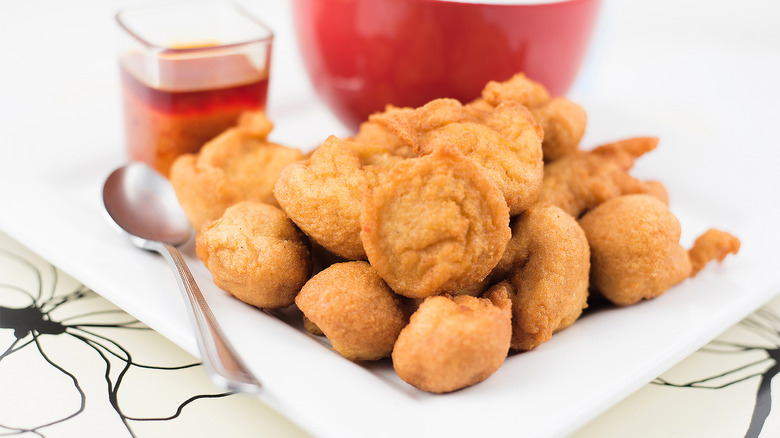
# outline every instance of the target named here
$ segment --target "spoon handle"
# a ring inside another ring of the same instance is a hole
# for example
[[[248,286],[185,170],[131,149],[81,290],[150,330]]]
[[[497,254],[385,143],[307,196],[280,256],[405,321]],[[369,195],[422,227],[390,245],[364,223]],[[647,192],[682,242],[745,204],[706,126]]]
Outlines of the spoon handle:
[[[173,246],[161,243],[158,251],[178,272],[177,280],[187,308],[191,322],[195,329],[197,343],[205,366],[213,381],[219,385],[228,389],[246,392],[258,392],[261,385],[240,359],[224,335],[184,260],[178,249]]]

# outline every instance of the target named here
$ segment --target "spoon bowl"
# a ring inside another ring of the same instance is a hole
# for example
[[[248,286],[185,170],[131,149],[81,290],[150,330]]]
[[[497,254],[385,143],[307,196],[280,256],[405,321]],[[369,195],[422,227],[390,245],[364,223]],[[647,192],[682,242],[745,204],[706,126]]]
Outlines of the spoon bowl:
[[[178,274],[177,281],[184,298],[190,320],[195,330],[197,344],[206,369],[214,382],[223,388],[245,392],[258,392],[260,383],[243,363],[227,340],[207,304],[182,256],[176,246],[186,243],[192,236],[193,230],[186,215],[181,208],[173,188],[165,177],[144,163],[134,162],[113,171],[106,180],[103,189],[103,200],[106,211],[116,224],[129,235],[131,241],[138,247],[160,253]]]
[[[169,182],[150,167],[140,162],[135,162],[113,171],[104,184],[103,199],[106,210],[113,220],[135,240],[146,241],[155,241],[177,246],[187,242],[193,234],[193,230],[184,212],[179,205],[175,192]]]

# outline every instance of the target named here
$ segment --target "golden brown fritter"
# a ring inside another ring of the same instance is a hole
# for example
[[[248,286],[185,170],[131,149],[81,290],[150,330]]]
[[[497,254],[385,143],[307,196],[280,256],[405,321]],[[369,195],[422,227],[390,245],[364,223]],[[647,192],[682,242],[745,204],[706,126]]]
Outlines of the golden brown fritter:
[[[289,164],[302,158],[302,153],[298,150],[266,141],[266,137],[273,126],[261,111],[242,114],[239,120],[239,125],[224,132],[204,145],[199,154],[188,154],[178,157],[171,167],[170,178],[180,203],[195,229],[199,231],[204,222],[219,218],[227,207],[244,200],[256,200],[277,206],[272,190],[280,171]]]
[[[362,166],[368,165],[375,166],[384,169],[388,169],[398,162],[408,158],[413,158],[417,156],[408,145],[404,143],[397,137],[385,126],[374,122],[366,121],[360,125],[358,132],[347,144],[357,153]]]
[[[647,183],[633,178],[627,171],[633,167],[634,160],[657,146],[658,139],[650,137],[637,137],[597,147],[591,151],[581,151],[545,165],[543,182],[537,203],[558,206],[577,219],[585,212],[612,198],[625,194],[648,193],[661,193],[658,183]]]
[[[360,237],[360,215],[362,200],[369,188],[370,180],[361,168],[357,154],[343,140],[331,135],[312,155],[309,160],[293,163],[283,170],[276,183],[274,193],[282,208],[304,233],[333,254],[351,260],[365,259],[365,254]]]
[[[242,201],[228,208],[219,219],[206,223],[198,235],[196,245],[197,255],[211,273],[216,284],[242,301],[257,307],[268,308],[280,308],[292,304],[296,295],[307,280],[311,271],[311,263],[309,249],[304,237],[295,226],[279,208],[256,201]]]
[[[185,154],[178,157],[170,168],[169,178],[175,190],[179,202],[195,230],[199,231],[204,224],[221,216],[227,208],[244,199],[244,195],[240,188],[230,182],[223,170],[209,166],[198,166],[198,156],[193,154]]]
[[[692,267],[690,275],[692,277],[698,274],[704,267],[708,263],[713,260],[723,261],[728,254],[737,254],[740,248],[741,244],[739,239],[727,232],[715,229],[710,229],[696,239],[692,247],[688,250],[688,254]]]
[[[410,322],[401,332],[395,345],[392,355],[394,369],[401,379],[421,390],[436,393],[451,392],[481,382],[494,373],[502,364],[508,353],[511,335],[511,304],[508,298],[508,287],[500,283],[489,291],[486,299],[469,296],[437,296],[427,298],[412,316]]]
[[[419,108],[396,108],[372,115],[370,121],[384,126],[419,155],[426,155],[444,146],[454,145],[464,154],[486,169],[490,177],[503,192],[512,216],[518,214],[534,202],[541,186],[543,166],[541,146],[542,130],[535,122],[526,108],[515,102],[508,102],[486,112],[474,107],[464,106],[454,99],[437,99]]]
[[[468,287],[484,279],[499,260],[510,237],[508,208],[502,194],[483,168],[464,156],[455,146],[444,146],[427,156],[402,161],[390,170],[384,183],[376,188],[365,200],[360,221],[362,226],[361,236],[366,253],[371,264],[396,293],[412,298],[422,298],[437,294],[455,292]]]
[[[554,333],[571,325],[587,306],[590,265],[590,252],[586,236],[576,220],[558,207],[550,206],[535,206],[518,216],[511,227],[513,236],[507,248],[511,258],[508,276],[514,289],[512,295],[513,324],[512,349],[529,350],[549,340]]]
[[[686,252],[679,242],[681,228],[678,220],[661,201],[650,195],[639,194],[620,196],[607,201],[585,214],[579,221],[587,237],[591,250],[591,284],[613,303],[623,306],[633,304],[643,299],[650,299],[660,295],[689,276],[692,267]]]
[[[542,145],[543,153],[545,162],[553,161],[574,153],[577,151],[581,140],[584,135],[587,123],[587,115],[583,107],[565,98],[555,98],[542,105],[530,108],[531,113],[536,121],[541,125],[544,133],[544,139]]]
[[[244,111],[239,116],[235,127],[244,132],[247,136],[258,139],[266,139],[267,137],[273,129],[273,124],[267,117],[265,111],[261,110],[254,111]]]
[[[631,305],[643,299],[650,299],[658,296],[686,278],[695,276],[711,260],[721,261],[729,254],[737,254],[740,247],[740,240],[727,232],[711,229],[697,238],[691,249],[687,251],[678,243],[681,233],[679,222],[664,203],[653,196],[644,194],[619,196],[602,204],[580,218],[580,224],[585,231],[591,248],[592,257],[591,282],[606,298],[618,305]]]
[[[503,102],[510,101],[518,102],[527,107],[537,107],[547,103],[550,99],[550,95],[544,86],[537,82],[531,80],[522,73],[518,73],[508,80],[503,82],[493,81],[488,82],[483,89],[481,96],[484,101],[493,106],[496,106]]]
[[[383,112],[372,114],[369,119],[371,123],[383,127],[406,145],[410,147],[415,154],[424,155],[424,148],[430,133],[452,123],[475,122],[474,118],[456,99],[436,99],[419,108],[397,107],[389,107]]]
[[[330,341],[335,350],[352,361],[369,360],[377,360],[389,356],[401,329],[408,323],[408,315],[400,298],[395,295],[369,264],[362,261],[354,261],[334,264],[314,276],[308,281],[295,299],[296,304],[310,322],[310,329],[319,329]]]
[[[577,151],[587,125],[587,115],[585,110],[579,105],[563,97],[550,98],[549,93],[540,83],[530,80],[524,74],[520,73],[504,82],[490,81],[483,90],[481,99],[473,104],[482,108],[490,106],[497,106],[505,102],[517,102],[527,107],[531,112],[536,122],[542,126],[544,133],[542,147],[545,162],[551,162]]]

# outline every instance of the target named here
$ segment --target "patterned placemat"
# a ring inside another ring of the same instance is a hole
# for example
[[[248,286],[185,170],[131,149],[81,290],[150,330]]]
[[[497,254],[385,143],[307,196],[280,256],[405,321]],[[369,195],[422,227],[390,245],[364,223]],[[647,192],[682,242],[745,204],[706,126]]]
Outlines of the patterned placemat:
[[[255,397],[221,391],[210,382],[199,360],[0,232],[0,435],[54,437],[157,437],[161,436],[304,437],[309,435]],[[574,434],[575,438],[612,436],[657,437],[661,436],[754,437],[780,436],[780,413],[772,411],[772,380],[780,370],[780,301],[778,297]]]
[[[81,437],[161,437],[166,436],[211,437],[305,437],[306,433],[258,399],[242,394],[225,393],[212,384],[199,360],[0,232],[0,436]]]

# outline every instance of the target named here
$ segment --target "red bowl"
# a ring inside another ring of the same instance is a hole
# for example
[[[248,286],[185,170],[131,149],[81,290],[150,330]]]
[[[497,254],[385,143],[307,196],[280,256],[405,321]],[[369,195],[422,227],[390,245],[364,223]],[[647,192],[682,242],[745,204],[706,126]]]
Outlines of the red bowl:
[[[586,54],[597,19],[600,0],[570,0],[532,4],[500,4],[468,3],[440,0],[293,0],[293,14],[298,41],[305,65],[315,89],[346,127],[354,129],[372,113],[383,110],[386,104],[401,106],[419,106],[435,98],[448,97],[466,102],[478,97],[485,84],[491,80],[504,81],[520,71],[545,85],[553,96],[565,94],[575,79]]]

